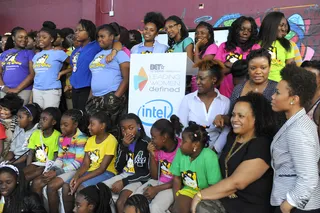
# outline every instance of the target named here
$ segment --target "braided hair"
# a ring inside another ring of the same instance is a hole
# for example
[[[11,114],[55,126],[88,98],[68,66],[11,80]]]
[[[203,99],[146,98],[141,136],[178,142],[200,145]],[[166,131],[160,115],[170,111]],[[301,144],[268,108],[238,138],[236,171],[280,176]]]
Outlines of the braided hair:
[[[207,131],[206,130],[207,127],[203,126],[201,126],[192,121],[190,121],[189,124],[189,126],[184,129],[183,133],[187,133],[189,138],[190,138],[191,142],[199,142],[201,143],[203,148],[208,147],[208,145],[210,138]]]
[[[72,120],[74,122],[78,123],[78,128],[79,128],[81,132],[86,133],[84,134],[89,135],[88,126],[89,122],[88,115],[84,112],[82,110],[76,109],[69,109],[71,110],[67,110],[63,115],[64,116],[69,116]]]
[[[128,198],[124,206],[125,208],[129,206],[131,206],[135,207],[135,212],[138,213],[150,213],[149,203],[146,197],[140,194],[136,194]]]
[[[83,189],[78,193],[82,195],[83,195],[89,204],[93,204],[94,208],[93,212],[98,213],[112,213],[111,206],[111,205],[115,205],[113,203],[111,191],[106,185],[100,182],[96,185],[89,186]]]

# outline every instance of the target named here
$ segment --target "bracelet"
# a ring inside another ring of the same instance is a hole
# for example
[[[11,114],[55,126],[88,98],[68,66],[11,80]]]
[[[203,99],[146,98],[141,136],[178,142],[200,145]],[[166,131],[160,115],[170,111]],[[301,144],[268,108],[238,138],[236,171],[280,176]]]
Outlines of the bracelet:
[[[113,47],[112,51],[115,50],[116,52],[117,54],[118,52],[118,50],[114,48]]]

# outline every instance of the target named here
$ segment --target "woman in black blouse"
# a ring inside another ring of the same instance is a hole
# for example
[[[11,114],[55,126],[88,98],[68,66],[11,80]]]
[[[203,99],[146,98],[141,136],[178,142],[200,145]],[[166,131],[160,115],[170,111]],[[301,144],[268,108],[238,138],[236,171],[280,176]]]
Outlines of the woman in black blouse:
[[[249,79],[242,83],[237,85],[234,89],[230,98],[230,111],[229,115],[217,115],[214,121],[215,127],[223,127],[226,125],[230,125],[230,115],[233,109],[234,104],[237,99],[238,98],[247,94],[250,92],[260,93],[264,95],[269,101],[271,101],[271,97],[274,93],[277,85],[277,82],[269,80],[268,79],[271,63],[271,57],[268,51],[264,49],[252,50],[247,57],[248,65],[248,69]]]
[[[240,97],[236,102],[232,114],[231,122],[233,129],[233,133],[228,134],[227,143],[220,157],[219,161],[222,175],[224,179],[206,189],[202,190],[194,197],[192,205],[192,212],[203,213],[216,212],[227,213],[270,213],[271,209],[270,202],[270,196],[272,185],[272,171],[270,167],[271,156],[270,153],[270,144],[276,130],[274,128],[275,116],[267,99],[260,94],[251,92],[248,95]]]

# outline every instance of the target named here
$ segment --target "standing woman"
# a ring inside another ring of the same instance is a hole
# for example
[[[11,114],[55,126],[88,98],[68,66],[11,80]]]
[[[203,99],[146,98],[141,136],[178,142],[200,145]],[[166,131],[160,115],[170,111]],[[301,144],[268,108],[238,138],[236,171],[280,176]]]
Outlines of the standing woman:
[[[158,34],[159,30],[164,27],[164,22],[165,20],[162,14],[154,12],[150,12],[145,15],[144,19],[144,23],[145,25],[143,31],[144,42],[142,42],[132,47],[131,52],[133,54],[140,54],[161,53],[165,53],[168,47],[166,45],[162,44],[161,44],[157,41],[155,39]]]
[[[233,83],[232,74],[229,74],[233,63],[238,60],[242,59],[246,59],[247,56],[251,50],[259,49],[260,45],[256,44],[257,40],[258,31],[257,26],[254,19],[250,17],[241,16],[233,22],[229,30],[228,39],[227,37],[227,42],[221,44],[215,57],[215,59],[222,61],[225,64],[226,68],[224,72],[226,76],[220,86],[220,92],[227,97],[230,97],[232,93],[234,87]]]
[[[54,50],[53,45],[57,37],[57,33],[55,29],[55,24],[47,21],[43,23],[43,27],[39,33],[39,45],[42,51],[36,54],[33,59],[33,68],[35,72],[33,94],[33,102],[37,103],[43,109],[50,107],[59,107],[60,102],[61,92],[62,85],[58,78],[59,73],[64,64],[68,64],[69,60],[68,56],[64,51],[60,50]],[[68,69],[61,71],[63,73],[68,72],[72,69]]]
[[[111,116],[112,130],[115,130],[118,123],[118,119],[125,109],[126,105],[126,94],[129,84],[129,77],[130,57],[123,51],[119,51],[111,62],[107,63],[105,59],[112,51],[115,35],[116,37],[116,30],[110,25],[106,24],[101,26],[97,30],[98,34],[97,38],[102,51],[98,53],[90,64],[90,69],[92,73],[92,79],[91,83],[92,97],[88,101],[86,107],[86,111],[91,115],[98,111],[104,111]],[[112,131],[111,133],[118,137],[117,132]]]
[[[312,213],[318,213],[320,210],[320,188],[319,169],[318,165],[320,153],[319,140],[316,126],[309,118],[304,108],[305,104],[312,100],[317,87],[315,75],[307,71],[294,65],[287,65],[280,73],[282,79],[277,86],[277,91],[272,97],[272,109],[277,112],[285,112],[287,120],[275,136],[271,145],[272,165],[274,173],[273,187],[271,197],[271,205],[276,206],[275,213],[291,213],[289,212],[301,213],[305,212]]]
[[[91,88],[90,88],[92,76],[89,67],[89,65],[93,59],[96,54],[102,50],[99,45],[96,41],[96,27],[93,22],[89,20],[81,19],[78,24],[75,31],[76,40],[81,43],[80,47],[76,48],[71,55],[70,58],[72,69],[72,74],[70,80],[72,87],[72,98],[73,108],[82,110],[83,111],[85,110],[85,106],[89,96]]]
[[[20,27],[17,27],[12,30],[12,36],[8,38],[6,45],[9,49],[1,54],[0,59],[1,64],[0,69],[0,86],[1,90],[0,95],[2,99],[6,93],[16,93],[24,100],[24,104],[28,104],[31,93],[33,79],[35,74],[32,68],[32,59],[34,56],[33,50],[28,50],[26,49],[28,38],[26,30]]]
[[[271,55],[271,68],[269,76],[269,79],[278,82],[281,80],[280,72],[285,66],[287,64],[294,62],[295,55],[294,50],[289,40],[286,39],[285,36],[288,30],[288,23],[283,13],[275,11],[277,12],[272,12],[267,15],[263,20],[260,28],[259,35],[259,42],[262,48],[268,49]]]

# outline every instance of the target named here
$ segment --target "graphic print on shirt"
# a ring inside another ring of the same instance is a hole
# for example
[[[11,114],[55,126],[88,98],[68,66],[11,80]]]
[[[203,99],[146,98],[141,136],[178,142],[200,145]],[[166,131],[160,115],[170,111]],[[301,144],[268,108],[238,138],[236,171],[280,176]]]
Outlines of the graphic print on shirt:
[[[43,55],[36,59],[36,60],[33,66],[35,68],[49,68],[52,66],[49,64],[45,62],[48,60],[49,56],[48,54],[45,54]]]
[[[143,157],[143,151],[139,151],[137,155],[134,160],[134,163],[137,164],[138,167],[143,167],[143,165],[144,165],[146,161],[146,157]]]
[[[47,161],[48,149],[49,149],[44,143],[43,146],[44,149],[43,150],[41,145],[36,145],[35,148],[35,155],[36,159],[38,162],[45,163]]]
[[[130,152],[128,154],[128,158],[126,167],[124,169],[125,172],[130,173],[135,173],[134,164],[134,153]]]
[[[173,177],[172,176],[172,173],[170,171],[171,163],[169,162],[165,159],[164,160],[160,160],[160,166],[161,174],[169,178]]]
[[[90,160],[91,164],[90,166],[92,167],[94,164],[97,164],[100,158],[100,151],[101,150],[97,149],[93,151],[91,151],[88,153],[89,155]]]
[[[152,54],[154,52],[147,50],[146,51],[142,51],[141,54]]]
[[[74,54],[71,61],[73,66],[73,72],[76,72],[77,70],[77,63],[80,53],[81,52],[78,52]]]
[[[104,60],[106,56],[105,55],[101,55],[97,57],[91,62],[90,66],[90,70],[91,69],[102,67],[106,67],[105,66],[102,62],[102,60]]]
[[[183,182],[184,185],[189,187],[195,190],[199,190],[198,184],[197,181],[197,176],[196,172],[193,172],[189,170],[186,171],[181,173],[182,178]]]
[[[16,60],[16,58],[18,55],[18,53],[12,53],[7,55],[6,54],[5,60],[6,61],[2,62],[2,66],[13,65],[21,65],[22,63]]]
[[[239,60],[243,59],[243,55],[241,54],[230,52],[226,57],[226,61],[228,61],[232,63],[234,63]]]
[[[65,146],[62,147],[63,153],[63,155],[66,156],[69,149],[69,145]]]
[[[273,60],[277,59],[277,48],[272,46],[271,45],[268,49],[269,54],[271,55],[271,59]]]

